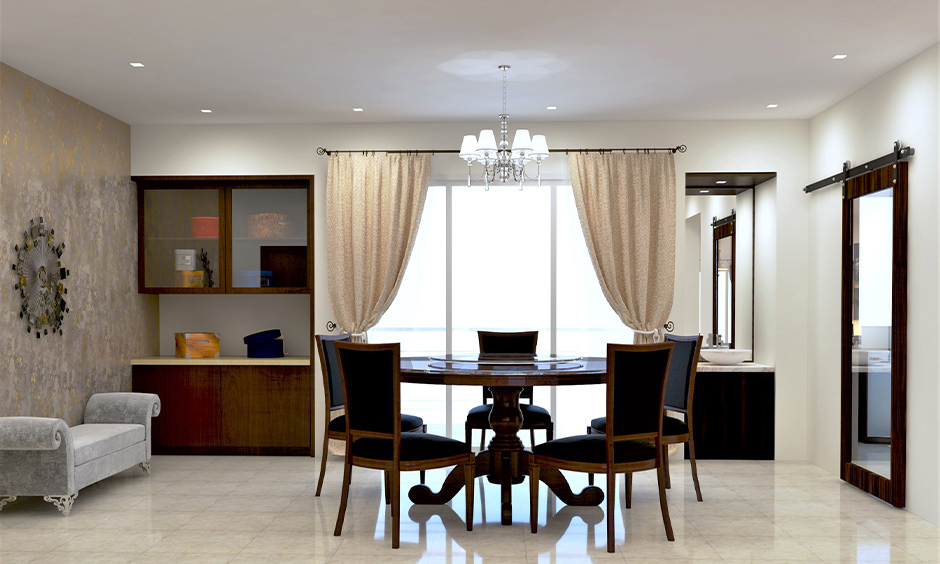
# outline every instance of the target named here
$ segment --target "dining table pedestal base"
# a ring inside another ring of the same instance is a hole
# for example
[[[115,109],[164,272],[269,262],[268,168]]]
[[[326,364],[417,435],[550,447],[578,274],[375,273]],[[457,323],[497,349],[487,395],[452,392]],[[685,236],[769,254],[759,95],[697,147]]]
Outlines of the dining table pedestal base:
[[[493,396],[493,405],[489,421],[495,435],[487,449],[476,455],[476,476],[486,476],[491,483],[500,484],[501,494],[501,524],[512,525],[511,485],[523,482],[529,471],[529,461],[532,453],[525,450],[517,434],[521,428],[523,419],[519,404],[520,387],[489,386]],[[539,477],[564,504],[576,506],[597,506],[604,500],[604,491],[595,486],[588,486],[578,494],[573,493],[565,477],[557,469],[545,467],[540,469]],[[449,474],[438,492],[433,492],[425,485],[415,485],[409,492],[409,499],[416,504],[443,504],[453,498],[464,486],[464,476],[462,468],[457,467]]]

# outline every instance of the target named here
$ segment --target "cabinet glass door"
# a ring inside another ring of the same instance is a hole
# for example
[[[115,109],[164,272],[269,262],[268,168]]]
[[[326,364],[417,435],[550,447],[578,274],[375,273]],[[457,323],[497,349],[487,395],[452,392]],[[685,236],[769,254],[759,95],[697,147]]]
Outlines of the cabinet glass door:
[[[308,286],[308,247],[308,190],[304,188],[264,189],[235,188],[231,193],[231,288],[259,288],[274,291],[306,290]]]
[[[143,189],[143,224],[144,244],[140,250],[143,254],[144,277],[144,287],[148,289],[174,290],[200,292],[220,287],[220,189]]]

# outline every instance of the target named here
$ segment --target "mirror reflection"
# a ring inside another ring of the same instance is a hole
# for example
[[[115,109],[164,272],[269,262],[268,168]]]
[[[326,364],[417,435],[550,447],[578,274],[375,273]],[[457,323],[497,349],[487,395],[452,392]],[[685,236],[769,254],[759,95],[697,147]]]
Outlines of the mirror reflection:
[[[713,315],[713,325],[711,333],[711,346],[735,348],[735,226],[734,213],[729,221],[713,227],[714,246]]]
[[[677,284],[687,306],[685,322],[704,336],[703,346],[718,346],[752,351],[748,360],[753,360],[755,347],[754,278],[757,210],[767,210],[768,197],[776,191],[776,174],[771,172],[718,173],[686,173],[685,236],[680,259],[683,263],[682,275]],[[758,192],[764,195],[762,199],[757,196]]]
[[[887,189],[860,197],[852,201],[852,248],[853,252],[852,293],[852,380],[853,421],[851,462],[890,479],[891,429],[891,365],[893,189]]]

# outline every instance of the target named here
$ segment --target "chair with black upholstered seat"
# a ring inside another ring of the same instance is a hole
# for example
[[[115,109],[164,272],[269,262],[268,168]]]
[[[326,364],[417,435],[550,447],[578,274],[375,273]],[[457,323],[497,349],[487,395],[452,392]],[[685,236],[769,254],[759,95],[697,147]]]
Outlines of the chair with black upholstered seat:
[[[346,419],[344,415],[331,419],[331,415],[335,412],[344,409],[344,397],[335,349],[335,342],[350,342],[350,334],[338,335],[316,335],[316,342],[320,363],[323,387],[324,407],[324,430],[321,463],[321,469],[315,495],[320,495],[324,479],[328,452],[329,439],[345,441],[346,437]],[[427,432],[427,427],[419,416],[403,414],[401,424],[402,432]],[[425,482],[425,475],[423,470],[420,475],[421,484]]]
[[[542,465],[564,470],[606,474],[607,550],[614,553],[615,492],[616,474],[652,470],[657,472],[661,510],[667,539],[673,542],[674,536],[667,506],[662,459],[662,418],[666,380],[673,347],[673,342],[648,345],[630,345],[608,344],[606,398],[607,433],[603,434],[589,434],[558,439],[535,446],[529,462],[530,502],[530,521],[532,533],[537,533],[539,473]]]
[[[341,535],[347,505],[352,466],[384,470],[389,479],[393,530],[392,547],[399,548],[400,472],[463,465],[466,491],[466,522],[468,531],[472,530],[473,500],[473,480],[475,469],[475,458],[469,444],[445,437],[426,433],[402,433],[400,405],[401,400],[400,347],[399,343],[383,344],[358,344],[339,342],[335,346],[346,403],[346,448],[341,502],[334,535]]]
[[[508,332],[478,331],[480,354],[505,354],[536,355],[538,331]],[[523,418],[522,428],[530,431],[531,444],[535,445],[535,430],[546,430],[546,440],[553,439],[553,423],[550,413],[542,407],[533,404],[533,386],[523,387],[519,400],[527,398],[528,404],[519,403]],[[480,451],[485,448],[485,430],[490,429],[489,416],[492,409],[492,394],[488,387],[482,387],[483,404],[475,407],[468,412],[465,427],[466,442],[470,445],[472,438],[472,430],[477,429],[481,430]]]
[[[696,464],[694,442],[692,432],[692,408],[698,360],[700,355],[702,339],[702,335],[684,336],[667,334],[664,341],[674,343],[673,357],[667,382],[664,406],[666,410],[684,414],[684,420],[663,413],[663,448],[667,449],[668,445],[688,443],[692,477],[697,500],[703,502]],[[606,429],[606,418],[600,417],[591,421],[589,432],[603,434]],[[664,469],[667,489],[671,487],[668,454],[664,451]],[[626,504],[630,508],[632,479],[626,475]]]

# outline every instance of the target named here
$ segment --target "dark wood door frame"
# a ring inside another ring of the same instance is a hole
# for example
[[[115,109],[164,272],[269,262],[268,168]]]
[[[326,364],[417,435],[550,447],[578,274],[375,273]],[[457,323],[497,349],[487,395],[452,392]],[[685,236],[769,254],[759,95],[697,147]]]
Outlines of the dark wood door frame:
[[[907,269],[908,207],[907,162],[898,162],[894,167],[888,166],[851,179],[846,183],[842,212],[843,235],[842,242],[841,375],[841,479],[897,507],[905,507],[906,449],[906,418],[907,296],[906,291]],[[892,255],[891,386],[891,434],[890,479],[852,463],[852,444],[856,439],[852,431],[854,418],[853,405],[852,339],[853,287],[853,204],[855,199],[886,189],[893,188]]]
[[[713,267],[712,279],[713,283],[712,318],[713,335],[718,335],[718,302],[719,240],[731,237],[732,261],[729,276],[732,289],[731,302],[731,332],[729,344],[729,348],[735,348],[735,311],[736,291],[735,282],[736,260],[736,220],[732,219],[729,221],[713,227]]]

